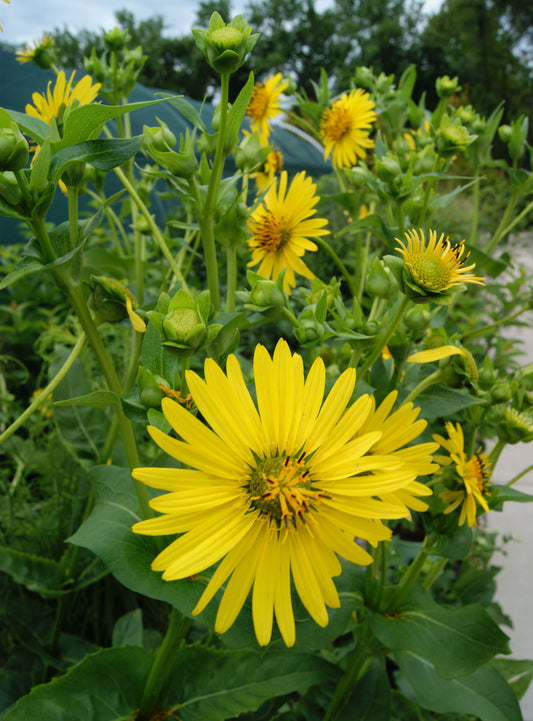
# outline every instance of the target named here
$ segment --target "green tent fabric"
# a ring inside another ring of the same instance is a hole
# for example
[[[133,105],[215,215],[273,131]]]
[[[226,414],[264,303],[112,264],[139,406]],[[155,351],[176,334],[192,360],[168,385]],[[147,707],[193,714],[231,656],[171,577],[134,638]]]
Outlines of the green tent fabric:
[[[55,75],[52,71],[43,70],[31,63],[19,64],[13,51],[0,49],[0,106],[10,110],[24,112],[26,105],[32,101],[32,94],[45,92],[49,81],[54,81]],[[323,151],[320,145],[297,129],[282,123],[274,126],[270,142],[283,153],[284,167],[290,174],[302,170],[314,177],[331,171],[331,164],[323,161]],[[157,126],[157,118],[168,125],[177,138],[192,126],[183,115],[169,103],[159,103],[156,105],[137,110],[130,115],[133,135],[142,134],[143,125]],[[22,237],[21,231],[24,225],[16,219],[0,217],[0,244],[7,244],[20,241]],[[58,191],[48,214],[49,220],[55,223],[61,222],[67,218],[67,199]],[[130,96],[130,102],[139,102],[156,99],[159,91],[137,84]],[[152,210],[160,222],[166,217],[168,207],[155,192],[152,198]],[[214,106],[189,100],[199,111],[205,124],[210,127]],[[228,172],[234,172],[233,160],[230,155],[226,162]],[[111,193],[119,189],[112,181]],[[159,183],[156,190],[163,190],[165,186]],[[81,78],[83,73],[77,70],[77,78]]]

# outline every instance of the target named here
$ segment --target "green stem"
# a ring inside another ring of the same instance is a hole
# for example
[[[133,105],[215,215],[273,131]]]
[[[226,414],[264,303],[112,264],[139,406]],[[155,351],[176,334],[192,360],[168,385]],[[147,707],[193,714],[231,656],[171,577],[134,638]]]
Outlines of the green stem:
[[[360,381],[380,355],[383,349],[387,344],[400,322],[407,308],[410,301],[406,296],[404,296],[388,328],[378,339],[372,352],[357,374],[357,380]]]
[[[344,674],[341,678],[336,688],[332,699],[324,717],[323,721],[334,721],[339,715],[353,692],[354,688],[364,675],[373,659],[374,659],[373,646],[370,632],[366,623],[362,621],[360,637],[356,646],[349,658],[346,670]]]
[[[234,311],[235,307],[235,295],[237,287],[237,268],[236,247],[227,247],[227,286],[226,307],[226,311],[229,313]]]
[[[0,444],[6,440],[22,426],[27,419],[31,416],[56,388],[67,374],[74,363],[79,356],[86,342],[86,334],[82,333],[68,357],[58,372],[48,384],[35,398],[30,405],[0,436]]]
[[[423,587],[428,590],[436,579],[444,569],[447,563],[448,559],[442,556],[438,561],[434,562],[423,583]]]
[[[68,208],[69,230],[70,249],[73,250],[78,244],[79,229],[78,226],[78,185],[68,186]]]
[[[490,253],[494,248],[504,234],[504,230],[508,223],[518,199],[518,192],[513,192],[509,200],[500,222],[490,241],[486,247],[484,252]]]
[[[529,305],[527,305],[499,320],[492,323],[473,330],[469,332],[463,333],[462,340],[463,344],[466,339],[472,340],[471,339],[482,336],[496,328],[513,320],[529,309]]]
[[[123,391],[122,387],[110,357],[99,334],[80,288],[69,288],[68,296],[83,328],[99,363],[109,389],[120,397]],[[128,464],[131,470],[141,464],[140,463],[132,427],[119,404],[116,410],[120,435],[123,444]],[[152,516],[148,503],[148,493],[145,485],[135,480],[133,480],[134,486],[143,517],[148,518]]]
[[[32,207],[33,203],[32,197],[26,177],[23,171],[17,169],[14,173],[18,185],[21,191],[24,200],[29,209]]]
[[[527,215],[533,210],[533,201],[532,201],[517,215],[515,219],[511,222],[503,229],[501,233],[501,237],[508,235],[513,228]],[[488,250],[493,248],[493,244],[486,249]]]
[[[435,384],[439,383],[443,379],[444,375],[442,371],[438,369],[418,383],[418,384],[408,395],[403,402],[405,404],[411,402],[424,390],[428,387]]]
[[[491,450],[488,455],[488,460],[490,464],[493,473],[496,465],[502,452],[506,445],[506,442],[500,439],[499,439]]]
[[[533,470],[533,464],[529,466],[524,470],[511,479],[506,485],[510,487],[510,486],[514,485],[517,481],[528,473]]]
[[[149,225],[150,231],[157,243],[162,253],[169,264],[177,279],[181,284],[183,289],[187,290],[187,286],[180,269],[177,265],[174,258],[167,245],[153,217],[122,169],[120,168],[114,168],[115,175],[117,175],[137,206],[139,210]]]
[[[427,549],[429,544],[428,536],[427,535],[423,545],[420,549],[418,554],[408,567],[404,575],[387,605],[386,612],[390,613],[394,612],[402,603],[417,579],[427,559],[429,554]]]
[[[357,296],[357,289],[352,280],[343,262],[327,242],[321,237],[313,237],[313,241],[317,243],[323,250],[325,250],[337,266],[347,283],[352,298]]]
[[[172,667],[172,660],[183,642],[191,621],[185,617],[174,608],[172,608],[168,629],[161,645],[157,652],[142,695],[139,710],[136,716],[137,721],[147,721],[152,718],[162,690],[168,679],[168,675]]]
[[[470,240],[470,245],[476,245],[477,241],[479,220],[480,196],[479,168],[474,175],[477,180],[474,184],[473,189],[472,221],[471,223]]]
[[[217,143],[211,171],[204,205],[198,219],[202,238],[208,285],[211,301],[216,313],[220,306],[220,299],[218,267],[214,234],[214,215],[224,164],[224,151],[226,131],[229,88],[229,73],[221,73],[221,98],[219,106],[220,110],[219,126],[217,136]]]

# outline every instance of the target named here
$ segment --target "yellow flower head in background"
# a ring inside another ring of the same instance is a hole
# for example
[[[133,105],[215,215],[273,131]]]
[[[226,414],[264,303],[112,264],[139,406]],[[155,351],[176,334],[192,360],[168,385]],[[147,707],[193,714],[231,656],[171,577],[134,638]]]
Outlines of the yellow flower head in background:
[[[476,524],[477,508],[478,504],[487,513],[489,509],[485,496],[489,496],[490,465],[485,454],[475,454],[469,459],[464,451],[464,437],[462,429],[458,422],[455,427],[452,423],[448,422],[446,428],[448,439],[437,434],[433,435],[434,440],[450,453],[449,457],[438,457],[439,462],[444,466],[455,464],[455,470],[459,479],[460,489],[443,491],[439,495],[444,502],[451,504],[444,510],[445,515],[462,506],[458,523],[461,527],[466,520],[470,528]]]
[[[252,613],[255,632],[260,646],[270,642],[274,616],[287,647],[295,643],[295,621],[291,601],[291,584],[311,616],[321,627],[328,624],[327,609],[341,606],[332,578],[342,572],[338,556],[354,563],[366,565],[373,559],[354,539],[360,538],[375,546],[392,535],[382,520],[407,516],[408,496],[422,492],[414,484],[417,473],[431,467],[428,444],[400,450],[424,428],[424,422],[414,422],[411,407],[390,415],[391,402],[375,411],[373,400],[365,395],[350,404],[355,384],[355,370],[351,368],[342,373],[325,399],[326,372],[322,358],[317,358],[305,378],[302,356],[292,353],[284,339],[279,340],[272,358],[260,343],[256,348],[253,361],[256,403],[247,389],[237,357],[229,355],[225,374],[212,358],[205,361],[205,380],[187,370],[187,385],[203,421],[169,398],[162,399],[163,412],[179,438],[171,438],[155,427],[149,427],[150,434],[159,447],[189,468],[140,468],[133,471],[135,479],[168,492],[150,501],[152,507],[164,515],[134,524],[133,531],[150,535],[181,534],[153,560],[152,569],[163,572],[164,580],[185,579],[219,563],[193,612],[199,614],[222,586],[226,587],[217,613],[215,630],[221,634],[233,624],[252,589]]]
[[[2,0],[8,4],[10,3],[10,0]],[[0,24],[0,31],[3,31],[3,28]]]
[[[76,100],[83,105],[92,103],[95,99],[101,86],[100,82],[93,84],[92,79],[89,75],[85,75],[77,84],[73,86],[75,71],[73,71],[68,81],[62,69],[57,76],[53,91],[51,90],[52,80],[48,84],[46,94],[33,93],[32,97],[33,105],[27,104],[25,110],[26,114],[40,119],[49,124],[54,117],[58,122],[62,119],[65,109]]]
[[[288,177],[284,170],[279,179],[273,182],[260,205],[251,213],[248,223],[248,229],[251,236],[247,241],[253,256],[248,266],[260,264],[257,273],[265,278],[276,280],[282,270],[287,269],[284,279],[284,289],[288,294],[296,284],[295,272],[309,279],[314,277],[301,258],[307,250],[316,251],[318,246],[308,238],[315,236],[320,236],[330,233],[323,227],[328,224],[326,219],[311,217],[316,214],[315,206],[320,199],[315,193],[316,187],[311,178],[306,177],[304,170],[296,175],[287,190]]]
[[[17,50],[16,54],[18,63],[22,63],[32,62],[43,68],[49,68],[53,66],[56,58],[56,53],[54,48],[55,42],[53,37],[45,33],[40,40],[36,40],[33,45],[27,45],[22,49]]]
[[[288,86],[288,83],[283,81],[281,73],[277,73],[263,81],[255,84],[249,104],[246,112],[251,118],[250,126],[252,132],[257,130],[259,135],[261,145],[267,145],[270,134],[270,120],[279,115],[281,111],[279,101],[279,97]]]
[[[426,240],[422,228],[418,232],[413,229],[405,233],[407,245],[401,240],[396,238],[401,247],[396,248],[403,256],[405,265],[414,283],[424,290],[435,292],[441,292],[463,283],[484,284],[484,278],[475,276],[467,272],[474,268],[475,264],[464,267],[464,262],[468,259],[469,253],[463,259],[464,245],[464,240],[452,246],[448,238],[442,232],[438,240],[436,230],[429,230],[429,241],[426,246]]]
[[[325,151],[324,156],[326,160],[331,153],[334,168],[353,167],[359,159],[365,158],[367,149],[374,147],[374,142],[369,136],[373,123],[376,119],[375,104],[368,93],[359,88],[343,95],[323,112],[320,124],[320,132],[324,145]]]
[[[257,187],[259,193],[266,191],[273,181],[282,171],[284,160],[281,152],[273,149],[268,155],[263,166],[261,171],[255,173],[251,173],[250,176],[255,180]]]

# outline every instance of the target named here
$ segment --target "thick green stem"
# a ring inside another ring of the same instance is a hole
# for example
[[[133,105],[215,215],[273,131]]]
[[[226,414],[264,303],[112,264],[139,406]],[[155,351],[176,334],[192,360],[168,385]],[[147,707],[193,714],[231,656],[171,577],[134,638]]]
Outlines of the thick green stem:
[[[36,396],[30,405],[0,436],[0,444],[16,432],[24,423],[41,405],[62,381],[80,354],[86,342],[86,334],[82,333],[68,357],[58,372],[42,391]]]
[[[168,629],[161,645],[157,652],[143,692],[139,710],[136,717],[137,721],[147,721],[152,718],[162,690],[168,679],[168,674],[172,667],[172,660],[184,640],[191,622],[174,608],[172,608]]]
[[[438,561],[434,562],[423,583],[423,587],[427,590],[430,588],[436,579],[444,569],[448,561],[448,559],[442,556]]]
[[[526,305],[514,312],[492,323],[473,330],[469,332],[464,333],[462,337],[463,344],[466,339],[472,340],[474,338],[480,337],[490,332],[500,326],[508,323],[514,320],[529,309],[529,305]]]
[[[221,73],[221,87],[220,114],[216,148],[210,175],[205,202],[198,219],[201,232],[208,285],[211,301],[215,310],[218,311],[220,304],[219,277],[214,232],[214,215],[224,164],[224,152],[227,118],[229,87],[229,73]]]
[[[427,536],[423,545],[420,549],[418,554],[408,567],[395,592],[389,601],[386,609],[387,613],[392,613],[401,605],[417,579],[429,555],[428,549],[429,541]]]
[[[378,338],[374,349],[357,374],[357,380],[360,381],[378,358],[392,336],[400,322],[410,301],[406,296],[404,296],[389,326],[383,334]]]
[[[490,254],[491,252],[502,237],[511,217],[518,199],[518,194],[515,190],[512,194],[498,226],[491,239],[485,249],[486,253]]]
[[[533,201],[527,205],[509,224],[505,226],[501,232],[500,237],[504,237],[509,234],[514,227],[525,217],[533,210]],[[495,244],[494,237],[491,242],[487,248],[487,251],[492,250]]]
[[[490,464],[493,473],[496,465],[503,450],[507,444],[504,440],[499,439],[491,450],[488,455],[488,460]]]
[[[439,369],[422,380],[418,384],[408,395],[404,400],[404,404],[412,401],[424,390],[428,387],[432,385],[437,384],[444,378],[444,373]]]
[[[473,191],[472,218],[470,236],[470,244],[475,246],[477,242],[479,218],[480,196],[479,168],[475,174],[477,180],[474,184]]]
[[[347,667],[336,688],[332,699],[324,717],[324,721],[333,721],[337,718],[348,701],[356,685],[364,675],[375,656],[370,632],[367,624],[362,620],[360,634],[357,645],[349,658]]]
[[[78,226],[78,185],[74,185],[68,187],[68,207],[69,233],[70,247],[72,251],[78,244],[79,229]]]
[[[528,473],[533,470],[533,464],[532,464],[518,474],[509,481],[509,482],[505,485],[510,486],[514,485],[517,481]]]
[[[227,285],[226,308],[226,312],[233,312],[235,308],[235,295],[237,287],[237,268],[236,247],[227,247]]]

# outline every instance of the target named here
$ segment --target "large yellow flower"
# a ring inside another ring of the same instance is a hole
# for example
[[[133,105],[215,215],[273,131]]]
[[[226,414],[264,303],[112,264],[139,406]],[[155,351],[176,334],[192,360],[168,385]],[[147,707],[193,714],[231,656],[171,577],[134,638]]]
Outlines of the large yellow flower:
[[[261,646],[270,642],[274,615],[286,645],[295,643],[295,622],[291,602],[291,582],[309,614],[321,627],[328,624],[327,607],[338,608],[340,601],[332,578],[342,572],[338,556],[358,564],[369,564],[373,558],[353,539],[362,539],[374,546],[392,535],[382,520],[407,516],[402,490],[413,494],[416,474],[430,466],[429,448],[397,450],[419,432],[423,425],[414,422],[410,410],[388,423],[385,419],[391,408],[375,411],[370,397],[363,396],[350,405],[355,383],[355,369],[343,372],[325,399],[325,365],[318,357],[305,379],[302,356],[291,353],[288,344],[280,339],[272,358],[262,344],[255,347],[254,364],[256,404],[247,389],[237,357],[229,355],[225,374],[212,359],[205,360],[205,381],[192,371],[187,372],[188,387],[203,421],[169,398],[162,401],[163,412],[179,438],[169,437],[155,427],[148,428],[153,439],[163,450],[189,468],[138,468],[132,473],[137,480],[169,492],[150,501],[153,508],[164,515],[134,524],[134,532],[155,535],[182,534],[156,557],[151,567],[167,580],[184,579],[219,563],[193,612],[200,613],[223,585],[225,589],[217,614],[215,630],[221,634],[233,624],[252,588],[252,613],[256,636]],[[388,441],[384,438],[389,431],[395,438]]]
[[[448,238],[442,232],[438,240],[436,230],[429,230],[429,241],[426,247],[426,240],[422,228],[418,232],[413,229],[405,233],[407,245],[400,239],[394,239],[401,245],[397,249],[403,256],[405,264],[414,283],[422,289],[431,292],[441,292],[463,283],[484,284],[484,278],[475,276],[467,272],[474,268],[475,264],[464,267],[464,262],[469,258],[469,252],[463,259],[464,245],[464,240],[452,246]]]
[[[76,100],[82,105],[92,103],[96,97],[101,86],[100,82],[93,84],[92,79],[89,75],[85,75],[77,84],[73,86],[75,71],[73,71],[68,81],[63,70],[58,73],[53,91],[51,91],[52,80],[48,84],[46,94],[32,93],[33,105],[27,104],[25,110],[26,114],[40,119],[49,124],[54,117],[58,122],[62,119],[65,109]]]
[[[449,489],[438,494],[445,503],[450,503],[443,513],[449,514],[461,505],[461,510],[458,523],[461,527],[466,520],[470,528],[476,524],[477,504],[486,512],[490,510],[485,497],[489,495],[490,464],[485,455],[477,453],[469,459],[464,451],[464,437],[462,429],[458,422],[455,427],[452,423],[448,422],[446,428],[448,439],[436,434],[432,436],[439,444],[449,452],[450,457],[438,457],[439,462],[445,467],[454,464],[458,482],[462,487],[458,489]]]
[[[282,82],[282,73],[278,73],[265,80],[265,83],[260,82],[255,84],[249,104],[246,112],[250,116],[251,120],[250,125],[252,132],[258,130],[261,145],[267,145],[270,134],[270,120],[280,114],[281,111],[279,101],[279,97],[288,86],[288,82]]]
[[[361,89],[357,89],[343,95],[323,112],[320,125],[320,130],[325,150],[325,160],[332,152],[332,160],[334,168],[353,167],[359,159],[365,158],[367,149],[374,147],[374,142],[369,136],[372,125],[376,118],[375,105],[369,94]]]
[[[326,219],[311,217],[316,214],[315,206],[320,198],[315,194],[316,186],[303,171],[295,175],[287,191],[288,175],[284,170],[278,180],[274,180],[262,202],[251,215],[248,222],[248,229],[251,235],[248,244],[252,252],[252,260],[247,264],[251,266],[260,265],[257,271],[259,275],[276,280],[282,270],[287,269],[284,278],[284,289],[288,294],[296,284],[295,272],[307,278],[314,278],[313,274],[301,259],[306,250],[316,251],[318,246],[308,238],[315,236],[320,236],[330,233],[324,226],[328,224]]]

